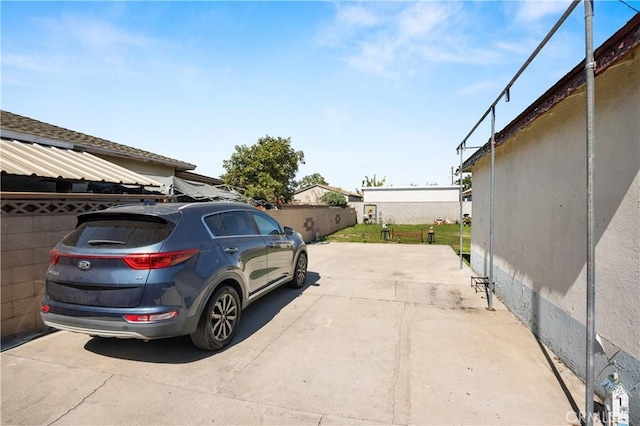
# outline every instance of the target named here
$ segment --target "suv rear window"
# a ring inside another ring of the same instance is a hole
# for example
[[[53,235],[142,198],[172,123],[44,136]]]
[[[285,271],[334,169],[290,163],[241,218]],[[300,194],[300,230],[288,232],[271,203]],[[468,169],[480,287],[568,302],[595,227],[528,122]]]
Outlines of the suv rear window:
[[[167,238],[171,232],[170,226],[166,223],[141,219],[110,219],[106,220],[92,220],[83,223],[64,239],[62,243],[67,246],[83,248],[92,247],[132,248],[145,246],[157,243]]]

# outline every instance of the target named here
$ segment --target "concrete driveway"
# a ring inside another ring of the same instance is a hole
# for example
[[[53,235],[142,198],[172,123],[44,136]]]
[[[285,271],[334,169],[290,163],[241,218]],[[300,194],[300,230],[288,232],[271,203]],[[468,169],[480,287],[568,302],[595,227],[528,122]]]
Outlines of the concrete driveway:
[[[68,332],[53,333],[2,353],[2,424],[394,424],[557,425],[578,424],[573,408],[583,408],[584,389],[579,379],[570,374],[497,299],[494,312],[487,311],[484,296],[470,288],[470,269],[460,270],[457,256],[446,246],[334,243],[311,245],[308,284],[303,290],[279,289],[247,308],[233,345],[219,354],[196,350],[187,337],[147,342],[93,338]]]

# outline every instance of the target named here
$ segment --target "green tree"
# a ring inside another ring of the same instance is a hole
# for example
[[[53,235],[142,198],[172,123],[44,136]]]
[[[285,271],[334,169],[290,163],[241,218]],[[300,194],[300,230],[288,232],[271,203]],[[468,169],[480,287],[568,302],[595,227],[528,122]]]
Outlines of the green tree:
[[[463,191],[465,191],[471,188],[472,188],[472,175],[468,174],[462,178],[462,183]],[[455,185],[460,185],[460,179],[459,179],[455,181]]]
[[[298,184],[298,189],[304,189],[316,185],[324,185],[326,186],[330,184],[325,180],[323,176],[318,173],[313,173],[312,175],[308,175],[302,178]]]
[[[235,146],[235,151],[229,160],[223,160],[223,166],[226,172],[222,177],[226,184],[243,188],[247,197],[257,199],[262,199],[272,202],[277,198],[282,197],[286,200],[290,200],[295,186],[294,178],[298,170],[300,164],[304,164],[304,152],[293,150],[290,138],[273,137],[267,135],[259,139],[257,143],[249,147],[245,145]]]
[[[334,206],[343,207],[347,206],[347,202],[346,197],[342,194],[335,192],[331,191],[324,194],[322,198],[322,202],[330,206]]]
[[[386,181],[386,177],[384,177],[380,180],[376,180],[376,176],[374,173],[373,178],[374,179],[369,179],[369,177],[365,175],[365,179],[362,182],[362,187],[382,187]]]

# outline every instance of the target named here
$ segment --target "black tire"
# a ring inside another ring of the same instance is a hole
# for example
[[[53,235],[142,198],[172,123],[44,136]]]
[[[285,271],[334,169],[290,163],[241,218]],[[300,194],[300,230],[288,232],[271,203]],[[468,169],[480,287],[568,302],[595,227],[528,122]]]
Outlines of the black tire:
[[[224,285],[217,289],[211,297],[208,302],[199,321],[196,331],[190,335],[192,341],[194,345],[201,349],[208,350],[220,350],[227,346],[232,340],[240,321],[241,311],[241,306],[240,299],[236,290],[232,287]]]
[[[302,288],[305,284],[307,273],[307,267],[308,263],[307,260],[307,256],[305,252],[301,252],[296,260],[296,264],[294,270],[293,279],[289,283],[290,288]]]

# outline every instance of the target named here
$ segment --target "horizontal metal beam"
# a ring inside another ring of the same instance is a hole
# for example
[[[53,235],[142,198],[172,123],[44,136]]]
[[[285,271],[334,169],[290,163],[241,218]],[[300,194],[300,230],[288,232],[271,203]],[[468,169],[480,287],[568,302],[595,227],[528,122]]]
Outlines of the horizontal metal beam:
[[[572,0],[570,5],[553,27],[513,77],[499,95],[465,137],[462,142],[458,145],[458,149],[460,149],[464,146],[471,135],[472,135],[491,112],[491,111],[506,94],[509,94],[509,98],[511,97],[510,88],[526,69],[559,28],[578,5],[581,0]]]

